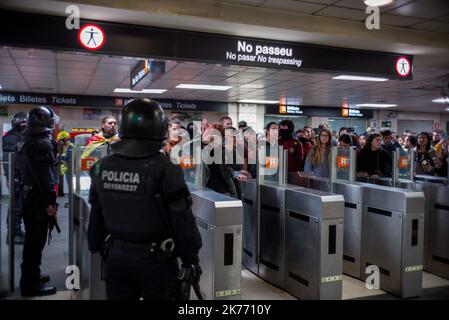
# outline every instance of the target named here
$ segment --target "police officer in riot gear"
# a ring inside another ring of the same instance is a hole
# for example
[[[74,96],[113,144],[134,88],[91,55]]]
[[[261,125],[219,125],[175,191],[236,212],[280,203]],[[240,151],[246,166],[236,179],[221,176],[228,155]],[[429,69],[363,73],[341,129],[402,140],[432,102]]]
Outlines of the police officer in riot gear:
[[[19,166],[21,181],[23,188],[23,216],[25,227],[25,240],[23,252],[23,261],[21,265],[22,273],[20,284],[22,296],[48,295],[56,293],[56,288],[43,286],[45,282],[49,281],[49,276],[42,276],[40,268],[43,249],[47,239],[47,233],[56,217],[57,210],[55,186],[58,178],[56,164],[57,144],[51,137],[51,132],[55,124],[59,119],[49,107],[39,107],[31,110],[28,115],[27,128],[24,132],[24,140],[17,145],[17,161]]]
[[[181,258],[183,267],[194,268],[198,282],[201,271],[199,264],[198,252],[202,245],[201,238],[191,210],[191,197],[183,178],[182,168],[172,163],[168,157],[160,151],[167,136],[168,122],[163,110],[156,102],[148,99],[134,99],[122,108],[121,115],[120,136],[121,140],[112,145],[112,153],[99,161],[93,166],[90,172],[92,180],[89,199],[91,206],[88,231],[89,249],[94,252],[108,253],[106,259],[106,299],[152,299],[163,300],[174,299],[178,271],[177,256]]]
[[[15,113],[11,120],[12,129],[7,132],[2,138],[2,146],[4,166],[3,167],[6,178],[9,182],[8,158],[9,153],[16,153],[16,144],[23,139],[23,132],[26,128],[27,122],[27,114],[23,112]],[[19,182],[19,170],[16,163],[14,170],[14,219],[13,223],[14,239],[14,244],[24,244],[24,234],[21,227],[22,215],[22,211],[21,190]]]

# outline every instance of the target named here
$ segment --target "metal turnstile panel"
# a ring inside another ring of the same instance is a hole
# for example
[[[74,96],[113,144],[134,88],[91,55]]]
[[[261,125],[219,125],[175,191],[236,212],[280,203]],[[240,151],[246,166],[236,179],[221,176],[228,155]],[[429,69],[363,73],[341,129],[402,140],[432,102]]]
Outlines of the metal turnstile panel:
[[[285,289],[300,299],[341,299],[342,293],[341,280],[342,282],[343,229],[344,201],[342,196],[309,189],[300,188],[286,191],[286,225],[285,244],[286,248],[285,255]]]
[[[406,298],[419,296],[422,292],[422,281],[423,259],[424,229],[424,213],[414,213],[412,214],[407,214],[403,216],[402,248],[401,280],[401,297]]]
[[[318,268],[320,255],[319,220],[318,218],[308,216],[300,212],[286,211],[286,239],[285,262],[285,289],[292,294],[301,299],[318,299],[318,279],[320,272]]]
[[[241,280],[242,252],[242,225],[231,226],[215,228],[214,233],[214,292],[213,300],[235,300],[241,298]]]
[[[362,222],[362,210],[363,188],[356,184],[335,182],[334,185],[334,193],[343,195],[345,200],[344,217],[343,240],[343,272],[353,277],[360,278],[361,262],[361,244]]]
[[[343,219],[327,219],[320,222],[320,233],[321,237],[320,244],[320,260],[319,293],[319,300],[341,300],[342,296],[342,279],[343,267],[341,258],[343,254]]]
[[[251,180],[253,181],[241,182],[243,210],[243,227],[242,250],[242,261],[244,266],[249,270],[256,274],[259,274],[258,263],[258,249],[259,245],[258,240],[258,227],[259,221],[257,203],[257,185],[255,180]]]
[[[435,201],[431,203],[428,223],[429,227],[429,231],[427,259],[427,267],[428,271],[449,279],[449,186],[439,186],[435,193]]]
[[[202,274],[200,281],[200,287],[204,300],[217,300],[240,299],[241,293],[241,266],[242,262],[241,258],[242,226],[237,226],[215,227],[202,220],[197,217],[197,223],[203,242],[203,246],[199,253],[200,262],[202,269],[207,271]],[[193,298],[196,295],[192,294]]]
[[[211,272],[203,272],[200,279],[200,285],[201,291],[205,300],[209,300],[213,299],[214,285],[214,267],[213,269],[214,260],[212,255],[214,251],[214,236],[213,227],[209,225],[205,222],[198,218],[196,218],[196,223],[201,236],[202,242],[202,247],[199,253],[200,264],[202,269],[210,271]]]
[[[203,271],[200,284],[205,299],[216,300],[239,299],[241,292],[242,243],[242,237],[243,207],[241,202],[233,198],[219,194],[207,189],[203,190],[195,190],[191,191],[193,205],[192,210],[196,218],[196,222],[202,238],[203,246],[199,252],[200,261]]]
[[[285,188],[281,187],[265,185],[260,185],[260,231],[259,276],[269,282],[280,287],[284,287],[284,262],[285,240]]]
[[[363,281],[368,276],[365,272],[366,267],[370,265],[374,265],[379,267],[380,275],[380,286],[383,290],[399,294],[401,290],[400,286],[402,246],[402,214],[398,212],[391,212],[377,211],[375,208],[364,206],[363,211],[363,237],[361,273]]]

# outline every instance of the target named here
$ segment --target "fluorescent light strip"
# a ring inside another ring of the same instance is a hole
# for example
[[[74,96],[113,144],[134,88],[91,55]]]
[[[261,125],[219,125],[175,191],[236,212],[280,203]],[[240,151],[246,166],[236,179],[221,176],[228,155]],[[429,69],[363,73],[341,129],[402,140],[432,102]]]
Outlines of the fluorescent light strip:
[[[261,89],[265,87],[264,85],[260,84],[253,84],[249,83],[251,84],[245,84],[241,86],[240,87],[240,88],[255,89]]]
[[[390,4],[394,1],[392,0],[364,0],[364,3],[368,6],[377,6],[375,7],[384,6]]]
[[[246,99],[242,99],[244,100],[239,100],[236,102],[241,103],[246,103],[263,104],[278,104],[281,102],[278,100],[260,100]]]
[[[445,98],[441,97],[442,98],[437,98],[432,100],[432,102],[436,103],[440,103],[443,104],[448,103],[449,105],[449,97]]]
[[[390,80],[386,78],[370,77],[359,76],[343,75],[339,75],[341,76],[336,76],[331,79],[342,80],[348,80],[365,81],[369,81],[380,82],[386,81]]]
[[[354,105],[357,107],[364,108],[386,108],[395,107],[398,105],[396,104],[378,104],[367,103],[363,104],[358,104]]]
[[[228,90],[233,87],[231,86],[219,86],[209,85],[191,84],[181,84],[177,86],[176,87],[176,88],[183,89],[203,90],[214,90],[223,91]]]
[[[167,89],[144,89],[140,91],[133,90],[125,88],[117,88],[113,91],[116,93],[124,93],[143,94],[161,94],[167,91]]]

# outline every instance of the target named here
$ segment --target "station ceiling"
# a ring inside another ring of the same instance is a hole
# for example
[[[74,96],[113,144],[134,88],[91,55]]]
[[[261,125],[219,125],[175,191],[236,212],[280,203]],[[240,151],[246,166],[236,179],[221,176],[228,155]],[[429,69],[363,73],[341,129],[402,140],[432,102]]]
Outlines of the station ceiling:
[[[399,104],[395,110],[425,112],[444,112],[445,106],[430,101],[441,96],[441,84],[449,77],[449,70],[439,69],[415,68],[413,81],[396,81],[392,80],[384,82],[347,81],[331,79],[335,74],[301,72],[264,68],[233,66],[187,62],[166,61],[166,73],[157,80],[148,84],[147,89],[168,89],[162,94],[144,94],[148,97],[155,98],[233,102],[243,99],[275,100],[285,97],[299,101],[301,105],[335,107],[341,107],[342,99],[346,98],[349,104],[374,103],[388,103]],[[139,63],[138,59],[79,53],[57,52],[48,50],[9,48],[0,48],[0,83],[3,91],[11,91],[108,96],[128,96],[122,93],[113,93],[115,88],[130,88],[130,71]],[[175,88],[182,83],[233,86],[227,91],[192,90]]]

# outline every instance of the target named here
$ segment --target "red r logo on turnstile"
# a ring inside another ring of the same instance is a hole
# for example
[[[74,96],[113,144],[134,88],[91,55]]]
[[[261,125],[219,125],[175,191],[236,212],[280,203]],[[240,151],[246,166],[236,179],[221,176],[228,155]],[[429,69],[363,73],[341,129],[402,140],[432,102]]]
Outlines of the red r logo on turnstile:
[[[337,156],[337,164],[338,168],[348,168],[350,163],[350,159],[346,156]]]
[[[402,156],[404,157],[400,157],[399,162],[399,167],[400,169],[404,169],[408,167],[409,163],[408,162],[408,157],[406,156]]]
[[[189,169],[194,167],[194,162],[192,157],[181,157],[180,160],[180,165],[182,169]]]
[[[89,171],[98,159],[92,157],[88,157],[86,158],[81,159],[81,171]]]
[[[265,167],[269,169],[273,169],[278,168],[278,158],[272,157],[268,157],[266,158]]]

